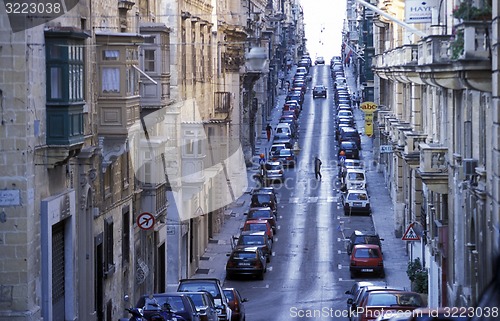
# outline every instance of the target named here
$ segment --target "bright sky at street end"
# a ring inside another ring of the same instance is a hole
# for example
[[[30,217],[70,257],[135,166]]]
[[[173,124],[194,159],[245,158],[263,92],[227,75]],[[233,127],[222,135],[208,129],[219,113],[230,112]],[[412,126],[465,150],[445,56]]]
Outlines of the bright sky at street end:
[[[341,47],[343,23],[346,16],[346,0],[300,0],[304,13],[305,33],[307,49],[313,60],[317,56],[324,56],[326,64],[330,61],[331,57],[340,55]]]

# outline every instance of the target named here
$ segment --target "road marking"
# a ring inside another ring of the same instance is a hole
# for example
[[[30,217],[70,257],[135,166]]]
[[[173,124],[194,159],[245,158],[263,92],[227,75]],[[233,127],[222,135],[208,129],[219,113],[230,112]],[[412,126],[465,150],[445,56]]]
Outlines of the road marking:
[[[273,243],[278,241],[278,237],[274,237],[274,239]]]
[[[266,286],[255,286],[251,288],[267,288],[265,289],[269,288],[269,284],[264,285]]]
[[[336,197],[329,196],[328,198],[327,196],[327,201],[328,203],[337,202],[338,200],[338,198]]]
[[[299,199],[295,197],[294,198],[290,198],[289,203],[298,203],[298,201]]]
[[[310,203],[316,203],[318,201],[318,197],[308,197],[307,202]]]

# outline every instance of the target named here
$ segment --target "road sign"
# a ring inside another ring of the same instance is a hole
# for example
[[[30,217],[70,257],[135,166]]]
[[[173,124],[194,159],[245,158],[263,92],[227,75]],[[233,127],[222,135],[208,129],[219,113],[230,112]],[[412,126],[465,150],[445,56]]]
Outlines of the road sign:
[[[393,150],[392,145],[381,145],[380,148],[380,153],[389,153],[393,152]]]
[[[346,159],[346,156],[339,156],[339,160],[342,165],[345,161]]]
[[[152,214],[147,212],[142,212],[137,218],[137,224],[140,228],[144,230],[148,230],[152,228],[154,226],[155,222],[155,218]]]
[[[411,223],[408,227],[405,233],[402,238],[402,240],[409,241],[416,241],[420,240],[420,238],[415,231],[413,227],[414,223]]]

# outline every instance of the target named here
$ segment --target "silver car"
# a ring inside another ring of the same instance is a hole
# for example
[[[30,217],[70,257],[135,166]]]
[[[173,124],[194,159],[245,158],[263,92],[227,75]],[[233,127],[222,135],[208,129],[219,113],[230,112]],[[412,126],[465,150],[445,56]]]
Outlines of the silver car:
[[[282,182],[284,177],[284,173],[283,166],[281,162],[275,161],[271,162],[266,162],[264,166],[265,166],[265,174],[266,180],[271,183],[275,182],[273,181],[278,181]]]

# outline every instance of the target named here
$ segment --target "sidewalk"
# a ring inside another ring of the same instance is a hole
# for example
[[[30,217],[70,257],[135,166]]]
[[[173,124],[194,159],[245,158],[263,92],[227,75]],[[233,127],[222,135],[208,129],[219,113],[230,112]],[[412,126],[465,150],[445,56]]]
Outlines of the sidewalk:
[[[409,258],[406,252],[406,242],[395,236],[394,213],[393,203],[382,172],[379,172],[373,165],[373,139],[364,135],[364,131],[362,131],[362,155],[365,162],[367,181],[367,189],[370,196],[370,201],[372,209],[372,219],[375,230],[383,240],[382,244],[384,256],[384,265],[386,273],[386,280],[389,285],[411,289],[411,284],[406,272]],[[351,92],[357,91],[351,68],[346,68],[345,73]],[[354,109],[354,113],[357,126],[360,130],[364,125],[364,113],[359,109]]]

